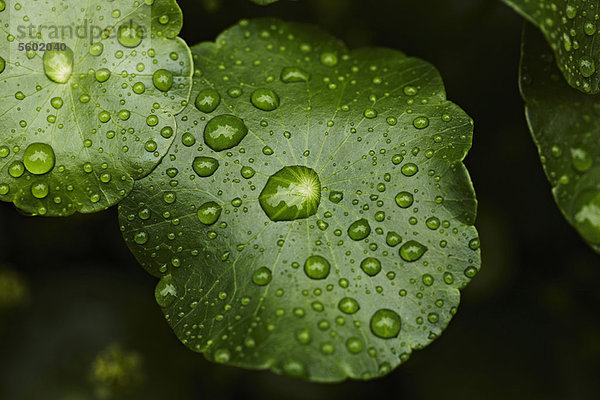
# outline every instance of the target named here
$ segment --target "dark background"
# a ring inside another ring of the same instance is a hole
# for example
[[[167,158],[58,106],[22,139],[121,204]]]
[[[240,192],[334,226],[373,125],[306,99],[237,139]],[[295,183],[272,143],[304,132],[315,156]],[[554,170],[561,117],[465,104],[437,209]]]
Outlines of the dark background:
[[[170,330],[153,298],[155,280],[137,265],[121,238],[115,208],[104,213],[59,219],[22,217],[10,204],[0,203],[0,264],[20,273],[29,296],[18,306],[0,310],[0,400],[56,399],[65,400],[95,399],[90,370],[97,353],[114,343],[140,356],[144,385],[128,393],[109,385],[115,398],[136,399],[374,399],[596,399],[600,397],[600,258],[586,246],[560,214],[555,204],[527,128],[518,89],[518,66],[522,19],[498,0],[284,0],[267,7],[259,7],[246,0],[178,0],[185,14],[182,36],[190,45],[214,39],[218,33],[243,18],[270,16],[315,23],[344,40],[352,48],[369,45],[388,46],[432,62],[444,77],[449,99],[463,107],[475,121],[474,145],[466,161],[476,188],[480,206],[477,226],[481,235],[483,270],[463,293],[461,308],[443,336],[425,349],[415,353],[409,361],[384,378],[373,381],[323,385],[307,383],[264,372],[249,371],[212,364],[184,348]]]

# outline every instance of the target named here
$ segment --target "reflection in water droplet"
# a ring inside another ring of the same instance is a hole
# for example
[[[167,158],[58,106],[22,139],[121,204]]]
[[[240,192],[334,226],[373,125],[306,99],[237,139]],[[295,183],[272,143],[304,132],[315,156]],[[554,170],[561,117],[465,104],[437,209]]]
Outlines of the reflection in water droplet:
[[[306,274],[309,278],[316,279],[325,279],[329,275],[330,269],[330,264],[328,260],[321,256],[314,255],[307,258],[304,265],[304,270]]]
[[[310,74],[303,70],[299,68],[293,67],[286,67],[282,69],[280,77],[281,81],[285,83],[308,82],[310,79]]]
[[[169,275],[163,276],[158,283],[155,289],[155,298],[158,305],[163,308],[170,306],[177,298],[177,292],[176,288],[172,282],[172,277],[169,273]]]
[[[395,311],[388,309],[379,309],[372,317],[370,323],[370,327],[373,334],[381,338],[387,339],[397,337],[401,328],[401,320],[399,315]]]
[[[292,166],[283,168],[271,176],[269,178],[259,197],[259,201],[262,208],[266,215],[273,221],[290,221],[305,218],[315,214],[319,206],[321,197],[321,186],[319,178],[315,171],[310,168],[303,166]]]
[[[278,108],[280,103],[279,97],[273,90],[261,88],[254,91],[251,96],[251,101],[254,106],[259,109],[265,111],[272,111]]]
[[[573,214],[574,226],[581,236],[587,241],[596,245],[600,244],[600,190],[593,189],[581,192],[575,197],[573,209]]]
[[[200,91],[196,98],[195,103],[196,108],[202,112],[207,113],[211,113],[216,109],[220,102],[221,98],[218,92],[214,89],[211,88]]]
[[[362,260],[360,267],[366,274],[370,276],[374,276],[378,274],[381,270],[381,262],[376,258],[370,257],[368,257]]]
[[[47,77],[54,82],[62,84],[66,83],[71,78],[73,63],[73,52],[68,46],[65,51],[57,50],[49,50],[44,52],[43,61],[44,70]]]
[[[143,30],[141,26],[132,21],[129,21],[119,26],[117,34],[117,39],[123,46],[131,48],[136,47],[140,44],[143,38]]]
[[[272,279],[272,272],[268,267],[264,266],[256,270],[253,275],[253,282],[257,285],[262,286],[266,285],[270,283]]]
[[[219,162],[217,159],[210,157],[196,157],[193,162],[192,167],[196,174],[201,177],[208,177],[214,174],[216,170],[217,170],[219,166]]]
[[[55,164],[55,155],[53,149],[50,145],[43,143],[33,143],[26,148],[24,155],[24,164],[26,169],[31,173],[37,175],[45,174],[52,170]]]
[[[348,229],[348,234],[351,239],[355,241],[359,241],[364,239],[369,236],[371,232],[371,228],[367,219],[359,219],[350,225]]]
[[[402,259],[406,261],[411,262],[415,261],[421,258],[428,248],[420,243],[414,240],[410,240],[401,246],[399,253]]]
[[[219,218],[221,214],[222,210],[221,206],[215,202],[211,201],[203,204],[198,208],[197,214],[199,221],[205,225],[213,225]]]
[[[346,298],[341,299],[339,303],[338,302],[338,307],[343,313],[348,314],[353,314],[357,312],[360,308],[359,304],[355,299],[348,297],[344,297]]]
[[[173,82],[173,76],[171,72],[164,69],[160,69],[153,73],[153,83],[156,88],[162,92],[166,92],[170,90],[172,86]]]
[[[239,118],[232,115],[225,114],[215,117],[208,122],[204,130],[204,141],[213,151],[221,151],[232,148],[240,143],[248,133],[248,129],[244,122]]]

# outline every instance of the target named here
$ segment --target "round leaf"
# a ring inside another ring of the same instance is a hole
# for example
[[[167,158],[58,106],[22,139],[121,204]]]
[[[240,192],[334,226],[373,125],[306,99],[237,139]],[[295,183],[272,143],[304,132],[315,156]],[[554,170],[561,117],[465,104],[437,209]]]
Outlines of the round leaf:
[[[444,87],[436,70],[426,62],[386,49],[366,49],[349,52],[341,42],[315,28],[273,20],[245,21],[223,33],[215,43],[203,43],[192,48],[196,71],[191,103],[178,118],[179,133],[169,154],[152,174],[136,183],[132,194],[120,206],[120,220],[126,242],[147,271],[160,279],[154,295],[181,342],[212,360],[250,368],[267,369],[316,381],[338,381],[347,378],[366,379],[386,374],[409,357],[413,349],[420,349],[439,336],[457,310],[460,289],[477,273],[480,262],[478,235],[473,225],[477,205],[471,183],[462,161],[471,145],[472,121],[460,108],[445,99]]]
[[[597,4],[591,1],[569,0],[503,0],[518,12],[541,29],[555,53],[558,66],[571,86],[587,93],[600,93],[600,45],[595,38],[599,33]]]
[[[570,87],[562,78],[554,62],[554,57],[549,47],[541,35],[533,27],[528,25],[523,36],[521,71],[521,91],[526,104],[526,114],[531,132],[538,149],[546,175],[551,184],[554,197],[565,218],[576,228],[579,233],[596,251],[600,253],[600,140],[600,112],[598,95],[586,95]]]
[[[17,207],[30,214],[58,216],[103,210],[124,198],[132,189],[134,180],[144,177],[157,165],[173,141],[175,128],[175,115],[185,107],[191,88],[192,62],[190,52],[185,43],[177,37],[182,25],[181,11],[174,0],[137,0],[82,3],[53,0],[43,1],[24,0],[0,11],[0,21],[4,32],[0,40],[2,102],[0,108],[0,200],[13,202]]]

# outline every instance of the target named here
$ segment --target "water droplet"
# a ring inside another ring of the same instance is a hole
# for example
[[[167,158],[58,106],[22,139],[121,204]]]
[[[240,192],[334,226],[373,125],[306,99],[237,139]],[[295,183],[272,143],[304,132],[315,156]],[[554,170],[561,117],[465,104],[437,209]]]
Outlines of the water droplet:
[[[280,103],[279,97],[273,90],[261,88],[254,91],[251,96],[251,101],[254,106],[259,109],[265,111],[272,111],[278,108]]]
[[[574,225],[579,234],[587,241],[594,244],[600,244],[600,190],[594,190],[586,190],[577,195],[574,201],[573,212]]]
[[[348,229],[348,234],[351,239],[355,241],[359,241],[364,239],[369,236],[371,232],[371,228],[367,219],[359,219],[350,225]]]
[[[246,166],[245,166],[241,168],[241,174],[245,179],[249,179],[251,178],[255,175],[255,171],[252,167]]]
[[[571,149],[572,160],[573,166],[577,171],[581,172],[585,172],[591,168],[593,164],[593,159],[590,155],[586,150],[579,148]]]
[[[95,74],[96,80],[101,83],[106,81],[110,78],[111,74],[111,73],[108,69],[104,68],[100,69],[98,69]]]
[[[259,197],[259,201],[262,208],[266,215],[273,221],[290,221],[308,217],[315,214],[319,206],[321,197],[321,186],[319,178],[315,171],[310,168],[303,166],[292,166],[283,168],[271,176],[268,180]]]
[[[31,186],[31,192],[34,197],[38,199],[42,199],[47,197],[49,193],[49,188],[47,184],[45,183],[36,183]]]
[[[157,303],[160,307],[165,308],[171,305],[177,298],[177,291],[175,287],[172,282],[172,277],[169,273],[169,275],[163,276],[158,283],[155,289],[155,298]]]
[[[94,56],[98,56],[102,54],[104,47],[102,43],[100,42],[99,42],[91,45],[89,49],[89,53]]]
[[[204,130],[204,141],[213,151],[221,151],[232,148],[239,144],[248,133],[248,129],[244,122],[239,118],[232,115],[225,114],[215,117],[208,122]]]
[[[414,240],[410,240],[401,246],[399,253],[402,259],[406,261],[411,262],[415,261],[421,258],[428,248],[420,243]]]
[[[357,312],[360,308],[359,303],[354,299],[349,297],[345,297],[340,300],[338,304],[338,308],[344,313],[347,314],[353,314]]]
[[[21,177],[24,173],[25,169],[24,164],[20,161],[14,161],[9,167],[9,173],[13,178],[17,178]]]
[[[200,111],[206,113],[210,113],[214,111],[218,106],[221,100],[219,93],[215,89],[209,88],[211,89],[205,89],[200,91],[196,98],[195,103],[196,108]]]
[[[220,363],[225,363],[229,362],[231,355],[229,350],[225,349],[218,349],[219,350],[216,350],[214,355],[215,359],[215,362]]]
[[[338,58],[336,54],[328,52],[324,52],[326,53],[322,53],[320,59],[322,63],[323,64],[330,67],[336,66],[338,62]]]
[[[159,90],[163,92],[167,92],[172,87],[173,81],[173,76],[171,72],[164,69],[160,69],[153,73],[153,83],[155,87]]]
[[[409,192],[403,191],[404,192],[400,192],[396,195],[395,200],[398,206],[402,208],[406,208],[410,207],[413,203],[414,199],[413,195]]]
[[[303,344],[307,344],[310,343],[311,339],[311,335],[309,330],[305,328],[301,329],[296,330],[296,337],[299,342]]]
[[[33,143],[26,148],[24,155],[24,164],[26,169],[31,173],[37,175],[45,174],[52,170],[55,164],[55,155],[53,149],[50,145],[43,143]]]
[[[412,163],[408,163],[403,166],[402,166],[401,170],[402,174],[408,177],[415,175],[418,171],[418,167],[416,164]]]
[[[328,196],[330,201],[335,204],[336,204],[340,203],[343,199],[344,195],[342,192],[336,191],[330,191],[329,196]]]
[[[285,83],[308,82],[310,78],[310,74],[303,70],[299,68],[293,67],[286,67],[282,69],[280,77],[281,81]]]
[[[268,267],[264,266],[256,270],[253,275],[253,281],[256,285],[263,286],[264,286],[270,283],[272,279],[272,272]]]
[[[312,279],[325,279],[329,275],[330,269],[330,264],[328,260],[321,256],[314,255],[307,258],[304,265],[304,270],[307,276]]]
[[[62,84],[66,83],[70,78],[72,72],[73,62],[73,52],[68,46],[65,51],[59,50],[48,50],[44,52],[43,60],[44,70],[47,77],[54,82]]]
[[[361,352],[363,347],[362,341],[358,338],[352,337],[346,341],[346,346],[349,352],[353,354],[357,354]]]
[[[380,309],[374,313],[370,321],[370,327],[373,334],[381,338],[387,339],[397,337],[401,328],[401,318],[395,311],[388,309]]]
[[[211,201],[203,204],[198,208],[197,216],[201,223],[205,225],[213,225],[219,218],[221,214],[222,210],[221,206],[215,202]]]
[[[361,268],[366,274],[370,276],[374,276],[378,274],[381,270],[382,269],[381,264],[381,263],[377,258],[369,257],[364,259],[363,260],[360,265]]]
[[[391,231],[387,233],[386,238],[386,244],[391,247],[395,247],[396,246],[403,241],[402,240],[401,236],[397,233]]]
[[[51,106],[56,109],[58,110],[59,109],[63,106],[63,99],[60,97],[53,97],[51,100]]]
[[[5,59],[1,57],[0,58],[0,73],[1,73],[5,70],[6,64]]]
[[[203,157],[196,157],[193,162],[192,167],[196,174],[201,177],[208,177],[214,174],[216,170],[217,170],[219,166],[219,162],[216,158],[208,157],[201,156]]]
[[[595,72],[595,63],[593,59],[591,57],[587,56],[582,56],[579,60],[579,70],[582,75],[587,78],[587,77],[591,77]]]
[[[417,117],[413,122],[413,126],[418,129],[423,129],[429,126],[429,119],[426,117]]]
[[[123,24],[118,28],[117,37],[118,40],[123,46],[131,48],[136,47],[140,44],[143,38],[143,29],[133,21],[128,22]]]

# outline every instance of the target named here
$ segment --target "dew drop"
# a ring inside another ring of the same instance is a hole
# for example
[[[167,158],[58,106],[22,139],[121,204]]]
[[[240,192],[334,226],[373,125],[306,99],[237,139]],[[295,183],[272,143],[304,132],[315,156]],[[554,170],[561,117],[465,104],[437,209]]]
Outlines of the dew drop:
[[[265,111],[272,111],[278,108],[280,103],[279,97],[274,91],[270,89],[261,88],[254,91],[251,96],[251,101],[254,106],[259,109]]]
[[[360,265],[361,269],[368,275],[371,276],[375,276],[380,272],[382,268],[381,263],[377,258],[369,257],[364,259],[363,260]]]
[[[402,245],[399,251],[400,257],[404,260],[408,262],[412,262],[416,261],[422,257],[424,253],[429,249],[420,243],[414,240],[410,240]]]
[[[211,201],[203,204],[198,208],[197,214],[199,221],[205,225],[213,225],[219,218],[221,214],[222,210],[221,206],[215,202]]]
[[[282,69],[280,76],[281,81],[285,83],[308,82],[310,79],[310,74],[303,70],[299,68],[295,67],[286,67]]]
[[[37,175],[45,174],[51,171],[55,164],[55,155],[53,149],[50,145],[43,143],[33,143],[26,148],[24,155],[24,167],[31,173]]]
[[[220,104],[221,98],[218,92],[214,89],[210,88],[211,89],[205,89],[200,91],[196,98],[195,103],[196,108],[200,111],[206,113],[210,113],[214,111],[218,106]]]
[[[325,279],[329,275],[330,269],[330,264],[328,260],[321,256],[314,255],[307,258],[304,264],[304,270],[307,276],[312,279]]]
[[[388,309],[380,309],[375,312],[370,321],[370,327],[373,334],[381,338],[387,339],[397,337],[401,328],[401,320],[399,315],[395,311]]]
[[[348,229],[348,234],[351,239],[355,241],[359,241],[364,239],[369,236],[371,232],[371,228],[367,219],[359,219],[350,225]]]
[[[239,144],[248,133],[248,129],[244,122],[239,118],[232,115],[225,114],[212,118],[207,124],[204,130],[204,140],[207,146],[217,152],[232,148]]]
[[[195,158],[192,164],[192,168],[197,175],[201,177],[208,177],[214,174],[217,169],[218,169],[219,165],[219,161],[217,159],[210,157],[200,156]]]
[[[270,283],[272,279],[272,272],[268,267],[264,266],[256,270],[253,275],[252,279],[255,284],[259,286],[264,286]]]
[[[68,46],[65,50],[48,50],[44,52],[43,61],[44,70],[47,77],[54,82],[61,84],[67,83],[72,74],[73,60],[73,52]]]
[[[173,76],[171,72],[164,69],[160,69],[153,73],[153,83],[156,88],[162,92],[166,92],[170,90],[172,86],[173,82]]]
[[[118,41],[124,46],[129,48],[133,48],[138,46],[141,42],[143,38],[143,29],[133,21],[128,22],[123,24],[118,28],[117,37]]]

